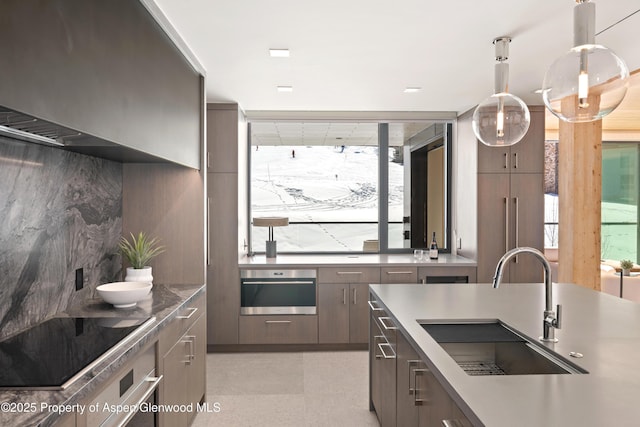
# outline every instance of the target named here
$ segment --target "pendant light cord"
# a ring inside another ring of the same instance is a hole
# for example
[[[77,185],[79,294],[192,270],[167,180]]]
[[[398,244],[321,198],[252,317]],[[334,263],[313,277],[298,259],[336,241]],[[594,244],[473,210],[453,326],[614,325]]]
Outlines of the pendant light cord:
[[[615,26],[626,20],[632,16],[640,12],[640,9],[637,10],[624,17],[618,21],[595,34],[597,36],[601,34]]]

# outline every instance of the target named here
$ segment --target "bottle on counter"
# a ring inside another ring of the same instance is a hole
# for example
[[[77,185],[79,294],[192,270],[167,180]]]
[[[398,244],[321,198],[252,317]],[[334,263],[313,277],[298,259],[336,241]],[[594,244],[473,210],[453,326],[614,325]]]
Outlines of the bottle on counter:
[[[432,235],[432,238],[429,249],[429,258],[432,259],[438,259],[438,247],[436,239],[436,235],[435,230]]]

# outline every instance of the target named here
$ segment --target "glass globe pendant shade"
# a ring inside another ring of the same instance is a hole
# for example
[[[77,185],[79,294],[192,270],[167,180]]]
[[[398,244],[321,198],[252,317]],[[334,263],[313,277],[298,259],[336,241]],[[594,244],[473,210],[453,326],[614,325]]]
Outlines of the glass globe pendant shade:
[[[588,122],[600,119],[613,111],[622,101],[627,91],[629,76],[629,72],[625,62],[613,52],[605,47],[594,44],[588,44],[575,47],[554,62],[545,74],[542,90],[543,100],[546,106],[555,116],[567,122]]]
[[[530,113],[525,103],[518,97],[505,92],[497,93],[487,98],[477,106],[473,114],[472,125],[473,130],[477,138],[484,144],[488,146],[510,146],[520,141],[524,136],[528,130],[530,123]]]

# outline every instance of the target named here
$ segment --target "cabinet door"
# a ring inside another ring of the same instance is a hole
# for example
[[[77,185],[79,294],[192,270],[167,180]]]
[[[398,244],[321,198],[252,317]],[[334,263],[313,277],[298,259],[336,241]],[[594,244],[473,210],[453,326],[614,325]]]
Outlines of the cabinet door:
[[[510,169],[511,151],[509,147],[489,147],[478,141],[477,145],[478,149],[478,173],[508,173]]]
[[[380,283],[384,284],[393,283],[417,283],[418,279],[416,267],[382,267],[380,274]]]
[[[369,284],[351,284],[349,291],[350,302],[349,309],[349,343],[366,343],[368,336],[368,290]]]
[[[190,362],[189,353],[190,341],[183,336],[176,344],[163,358],[163,380],[161,384],[162,390],[162,399],[161,404],[170,405],[186,405],[188,401],[187,367]],[[189,414],[182,411],[168,411],[159,413],[160,426],[169,427],[177,427],[186,426],[188,423]]]
[[[413,427],[418,426],[419,420],[419,409],[414,400],[414,392],[415,388],[413,371],[422,363],[417,354],[402,334],[397,334],[397,345],[396,374],[397,387],[396,394],[396,407],[397,413],[396,418],[398,427]]]
[[[350,292],[348,284],[332,283],[323,283],[318,285],[318,335],[319,343],[349,343]],[[366,336],[363,342],[366,342]]]
[[[511,207],[512,211],[511,218],[511,247],[529,246],[543,251],[544,237],[544,213],[543,174],[511,174]],[[539,282],[543,280],[543,270],[540,262],[531,255],[526,254],[513,257],[510,268],[510,282],[515,283]]]
[[[478,174],[478,252],[477,281],[481,283],[491,282],[494,276],[496,264],[500,258],[510,247],[510,240],[508,225],[511,208],[510,199],[510,174]],[[503,279],[506,283],[509,278],[508,266],[504,272]]]
[[[192,353],[191,364],[187,365],[188,377],[188,402],[193,403],[193,412],[191,412],[189,418],[191,423],[196,414],[196,404],[202,400],[205,394],[206,386],[206,315],[202,315],[186,334],[185,338],[192,340],[191,349]]]
[[[544,173],[544,138],[545,114],[544,107],[540,106],[530,106],[531,122],[529,129],[523,139],[511,147],[509,166],[511,173]]]
[[[238,254],[236,250],[238,239],[238,216],[236,210],[230,210],[228,206],[237,206],[238,202],[237,191],[231,189],[237,188],[237,174],[217,173],[214,178],[208,180],[209,235],[208,240],[210,265],[207,266],[207,302],[209,316],[208,338],[209,344],[238,344],[239,335],[238,326],[238,319],[240,308],[240,274],[237,264]]]

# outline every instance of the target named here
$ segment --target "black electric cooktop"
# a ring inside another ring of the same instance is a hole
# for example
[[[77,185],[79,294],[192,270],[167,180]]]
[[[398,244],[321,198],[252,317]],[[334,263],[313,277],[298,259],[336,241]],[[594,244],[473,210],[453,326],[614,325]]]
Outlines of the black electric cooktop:
[[[50,319],[18,334],[0,341],[0,389],[32,389],[59,390],[65,388],[95,364],[106,357],[121,344],[134,338],[151,324],[155,318],[129,319],[103,318],[66,318],[60,317]]]

